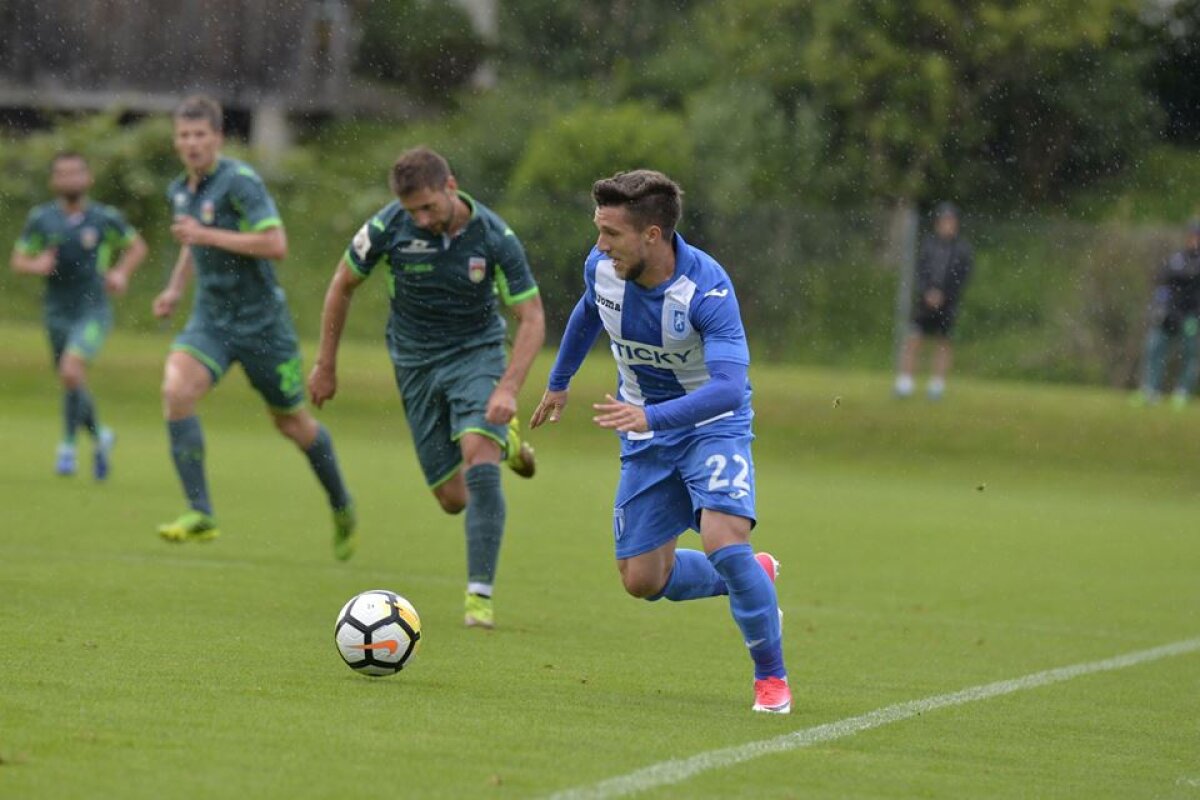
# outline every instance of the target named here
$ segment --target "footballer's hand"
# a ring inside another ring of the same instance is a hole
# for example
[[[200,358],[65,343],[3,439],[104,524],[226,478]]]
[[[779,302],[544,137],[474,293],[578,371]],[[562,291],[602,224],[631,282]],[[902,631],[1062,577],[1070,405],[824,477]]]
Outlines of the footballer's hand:
[[[31,260],[30,265],[32,273],[39,276],[50,276],[55,272],[57,265],[57,248],[52,247],[41,252]]]
[[[118,270],[112,270],[104,274],[104,278],[105,288],[108,293],[119,297],[124,295],[128,289],[129,277],[125,272]]]
[[[171,234],[180,245],[205,245],[208,228],[193,217],[185,215],[177,215],[170,228]]]
[[[311,401],[316,408],[320,409],[326,401],[330,400],[335,396],[337,389],[336,369],[318,363],[312,369],[309,376],[307,385]]]
[[[593,404],[594,411],[600,412],[592,419],[596,424],[603,428],[616,430],[620,432],[647,432],[649,428],[644,408],[617,400],[609,394],[605,394],[606,402]]]
[[[517,409],[517,401],[515,393],[510,389],[502,385],[497,385],[489,398],[485,414],[485,419],[489,424],[498,425],[506,425],[515,416]]]
[[[546,422],[557,423],[567,403],[568,397],[568,390],[555,391],[547,390],[532,415],[530,422],[530,429],[539,427]]]
[[[934,288],[926,291],[924,297],[926,305],[934,309],[940,309],[944,303],[944,294],[941,290]]]
[[[179,301],[181,296],[180,292],[168,288],[157,295],[152,304],[152,310],[155,317],[159,319],[164,319],[172,315]]]

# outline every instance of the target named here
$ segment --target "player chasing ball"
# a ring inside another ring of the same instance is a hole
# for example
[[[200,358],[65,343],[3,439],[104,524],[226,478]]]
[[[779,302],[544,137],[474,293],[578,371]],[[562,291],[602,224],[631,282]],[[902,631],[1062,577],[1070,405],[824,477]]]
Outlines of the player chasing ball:
[[[174,217],[170,232],[182,248],[167,286],[153,302],[153,313],[161,319],[173,314],[194,271],[198,279],[192,315],[173,343],[165,365],[162,393],[172,456],[190,510],[157,530],[164,539],[175,542],[210,540],[218,535],[204,469],[205,444],[195,407],[235,361],[240,362],[250,382],[265,401],[276,428],[303,451],[327,495],[334,517],[334,554],[339,559],[349,559],[356,547],[356,518],[353,504],[343,481],[329,432],[305,409],[301,357],[290,313],[271,263],[287,256],[287,239],[279,213],[261,178],[247,164],[222,156],[223,116],[220,105],[209,97],[195,96],[185,99],[174,112],[174,146],[186,170],[167,190]]]
[[[519,439],[516,426],[517,395],[544,340],[544,317],[540,295],[519,240],[502,219],[461,190],[444,157],[422,146],[403,153],[391,168],[391,187],[397,198],[362,225],[339,263],[325,297],[318,355],[308,381],[311,400],[319,408],[337,393],[337,352],[354,293],[381,260],[387,262],[391,306],[386,337],[397,383],[424,478],[442,509],[451,515],[465,511],[468,577],[464,621],[468,627],[492,628],[495,623],[492,595],[507,511],[498,468],[502,459],[522,478],[534,475],[534,451]],[[505,324],[498,311],[497,297],[510,309],[518,323],[506,366]]]
[[[100,482],[109,476],[115,435],[110,428],[100,425],[95,402],[87,387],[87,369],[97,356],[112,325],[113,316],[108,296],[124,295],[131,277],[148,252],[143,240],[117,209],[90,200],[88,195],[94,180],[86,159],[76,152],[60,152],[51,161],[50,188],[56,200],[33,208],[12,253],[11,266],[16,273],[45,277],[44,318],[55,366],[63,391],[64,434],[57,450],[55,469],[58,475],[71,476],[77,472],[76,432],[82,425],[94,439],[93,477]],[[111,263],[117,250],[122,254],[115,264]]]
[[[748,540],[756,519],[748,348],[736,297],[727,273],[711,256],[687,244],[675,230],[681,215],[681,188],[661,172],[636,170],[597,181],[592,189],[598,238],[584,265],[584,292],[571,314],[544,396],[532,415],[531,428],[559,420],[567,403],[569,385],[602,328],[608,333],[618,372],[619,394],[595,405],[594,423],[621,434],[621,468],[613,519],[617,564],[625,589],[634,597],[680,601],[725,595],[754,664],[754,711],[789,714],[792,700],[782,653],[782,628],[774,584],[779,564],[767,553],[754,554]],[[704,552],[676,547],[679,535],[689,528],[699,531]]]

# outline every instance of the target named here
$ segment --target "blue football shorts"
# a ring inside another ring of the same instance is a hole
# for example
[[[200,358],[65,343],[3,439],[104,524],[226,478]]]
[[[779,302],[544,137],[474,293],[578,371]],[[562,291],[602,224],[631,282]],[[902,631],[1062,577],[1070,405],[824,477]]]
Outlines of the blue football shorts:
[[[671,441],[649,441],[636,448],[623,445],[621,471],[614,506],[613,528],[616,559],[625,559],[654,550],[688,530],[699,530],[700,512],[706,509],[743,517],[755,524],[755,473],[751,450],[753,435],[745,421],[723,424],[719,422],[697,429]]]

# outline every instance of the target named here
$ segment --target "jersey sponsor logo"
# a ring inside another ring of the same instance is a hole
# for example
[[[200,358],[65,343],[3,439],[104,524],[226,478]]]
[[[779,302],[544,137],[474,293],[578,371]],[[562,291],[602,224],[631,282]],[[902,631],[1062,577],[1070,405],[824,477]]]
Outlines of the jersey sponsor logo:
[[[670,369],[684,367],[694,363],[692,356],[697,348],[690,348],[686,350],[668,350],[640,343],[633,343],[615,340],[611,344],[611,348],[614,355],[619,361],[629,364],[647,365]]]
[[[212,200],[205,200],[201,209],[201,220],[204,225],[212,225],[215,220],[215,205]]]
[[[703,296],[706,297],[710,297],[723,298],[727,296],[729,292],[728,288],[723,289],[713,289],[706,292]]]
[[[399,248],[399,252],[405,254],[419,254],[426,255],[433,254],[438,252],[437,248],[424,239],[414,239],[409,241]]]
[[[621,304],[599,294],[597,294],[596,304],[610,309],[619,312],[622,310]]]
[[[187,195],[182,191],[180,191],[175,193],[173,200],[176,211],[179,212],[186,208],[187,200]]]
[[[416,263],[414,264],[405,264],[401,265],[401,269],[406,273],[414,273],[419,274],[432,272],[434,268],[433,264],[427,263]]]
[[[483,281],[486,274],[486,258],[480,257],[470,257],[468,263],[468,277],[472,283],[479,283]]]
[[[352,250],[359,260],[365,260],[369,252],[371,244],[369,230],[369,223],[365,223],[355,235],[352,241]]]
[[[95,248],[99,241],[98,231],[93,227],[88,226],[81,229],[79,236],[81,246],[86,250],[91,250]]]

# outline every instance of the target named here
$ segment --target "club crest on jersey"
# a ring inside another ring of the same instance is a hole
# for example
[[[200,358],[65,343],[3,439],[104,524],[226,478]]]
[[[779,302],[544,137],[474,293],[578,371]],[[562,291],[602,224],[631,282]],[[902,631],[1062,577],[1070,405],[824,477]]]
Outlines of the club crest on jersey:
[[[89,226],[81,229],[79,235],[81,246],[86,250],[94,250],[98,242],[99,237],[96,229]]]
[[[484,280],[486,273],[486,258],[482,257],[470,257],[468,263],[468,277],[472,283],[479,283]]]
[[[665,331],[668,337],[674,339],[683,339],[688,336],[690,327],[687,317],[687,309],[682,305],[673,301],[669,301],[664,308]]]
[[[215,220],[215,206],[212,200],[206,200],[203,204],[201,210],[201,221],[206,225],[212,225]]]

